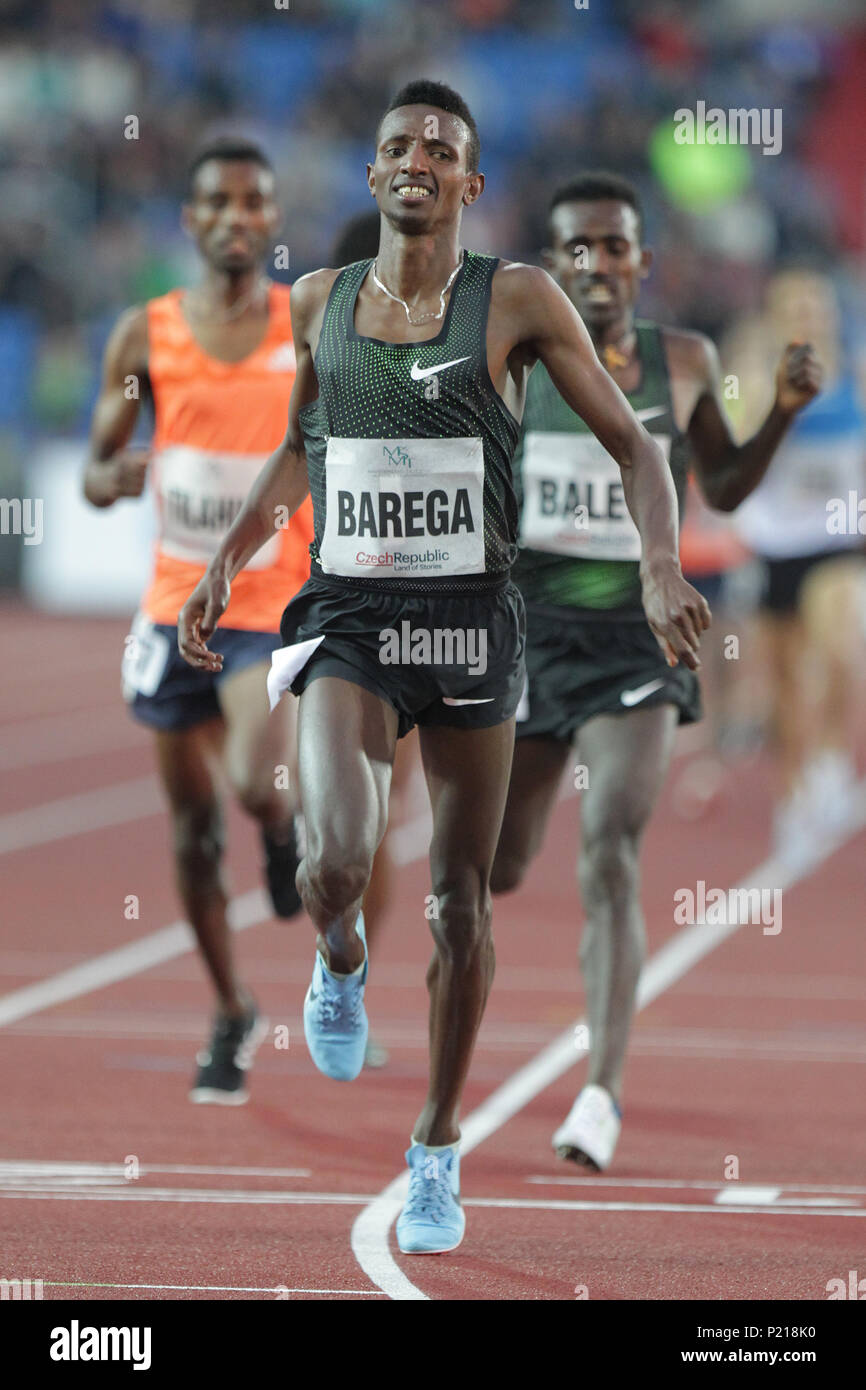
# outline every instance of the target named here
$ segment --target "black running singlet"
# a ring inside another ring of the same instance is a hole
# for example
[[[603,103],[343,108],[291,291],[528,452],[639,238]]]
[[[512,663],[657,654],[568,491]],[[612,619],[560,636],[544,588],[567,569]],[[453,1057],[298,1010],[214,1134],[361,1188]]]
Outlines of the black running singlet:
[[[300,411],[314,514],[313,572],[347,583],[406,592],[466,591],[500,584],[508,575],[517,551],[517,510],[511,467],[520,427],[492,385],[487,363],[486,339],[491,283],[499,259],[467,251],[453,287],[440,334],[427,342],[391,343],[359,335],[354,328],[355,303],[372,261],[367,260],[345,267],[335,280],[327,302],[315,362],[320,396]]]

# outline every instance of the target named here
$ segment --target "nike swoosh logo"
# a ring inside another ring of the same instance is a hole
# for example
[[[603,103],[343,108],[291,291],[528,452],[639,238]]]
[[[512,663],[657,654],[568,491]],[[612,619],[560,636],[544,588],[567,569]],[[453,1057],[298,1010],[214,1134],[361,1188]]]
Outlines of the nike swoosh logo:
[[[479,699],[463,699],[448,697],[442,697],[443,703],[450,706],[462,706],[493,702],[496,697],[490,697]]]
[[[468,356],[441,364],[428,368],[420,368],[417,359],[413,364],[410,373],[411,379],[415,381],[420,381],[465,361],[469,360]]]
[[[637,419],[641,422],[656,418],[667,413],[667,406],[645,408],[635,412]]]
[[[620,698],[623,705],[630,707],[640,702],[663,687],[665,683],[664,679],[659,678],[649,682],[635,689],[621,692]]]

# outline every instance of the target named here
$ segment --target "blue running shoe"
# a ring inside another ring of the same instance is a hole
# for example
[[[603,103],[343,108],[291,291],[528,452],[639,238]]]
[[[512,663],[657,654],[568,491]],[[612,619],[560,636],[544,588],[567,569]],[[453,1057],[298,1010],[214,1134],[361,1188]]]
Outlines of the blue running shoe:
[[[363,1068],[368,1036],[368,1020],[363,1004],[364,992],[368,971],[363,917],[360,913],[355,929],[365,948],[365,960],[361,971],[344,979],[335,978],[325,965],[322,955],[317,951],[312,980],[304,1002],[304,1030],[309,1052],[317,1068],[332,1079],[346,1081],[354,1080]]]
[[[460,1245],[465,1231],[465,1215],[459,1200],[459,1148],[455,1146],[432,1153],[424,1145],[413,1142],[405,1156],[411,1170],[407,1201],[396,1223],[397,1238],[400,1250],[407,1254],[432,1254],[452,1251]]]

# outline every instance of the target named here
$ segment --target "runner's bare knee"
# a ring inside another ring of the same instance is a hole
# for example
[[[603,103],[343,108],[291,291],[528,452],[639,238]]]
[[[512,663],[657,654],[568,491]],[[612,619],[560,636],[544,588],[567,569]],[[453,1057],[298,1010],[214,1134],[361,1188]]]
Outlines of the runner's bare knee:
[[[225,846],[225,832],[221,809],[218,803],[211,802],[202,804],[174,807],[172,814],[175,857],[180,871],[187,878],[208,879],[218,872]]]
[[[264,823],[271,823],[282,807],[281,793],[276,790],[273,779],[264,779],[251,768],[241,771],[235,771],[231,776],[232,789],[238,801],[249,816]],[[285,803],[286,818],[291,817],[291,808]]]
[[[594,824],[583,828],[578,867],[578,874],[583,902],[588,915],[604,904],[617,905],[626,903],[637,896],[639,881],[639,850],[643,821],[638,824],[636,818],[623,807],[623,815],[612,808],[613,814],[596,820]]]
[[[342,912],[354,902],[362,898],[370,878],[371,862],[361,854],[347,854],[338,850],[325,850],[315,855],[308,852],[301,869],[302,896],[305,887],[317,900],[324,910],[336,914]]]
[[[433,881],[434,901],[438,915],[431,917],[430,924],[438,953],[456,964],[473,956],[484,946],[491,944],[492,903],[489,891],[481,876],[473,871],[437,882],[435,876]]]

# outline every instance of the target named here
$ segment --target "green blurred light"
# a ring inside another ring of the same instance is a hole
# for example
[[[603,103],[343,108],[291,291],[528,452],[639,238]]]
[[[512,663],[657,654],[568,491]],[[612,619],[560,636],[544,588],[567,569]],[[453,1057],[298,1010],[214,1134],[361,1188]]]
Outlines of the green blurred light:
[[[751,161],[747,149],[741,144],[678,144],[674,138],[674,120],[665,120],[656,127],[650,139],[649,150],[651,167],[672,202],[689,211],[702,211],[735,198],[747,188],[752,178]]]

